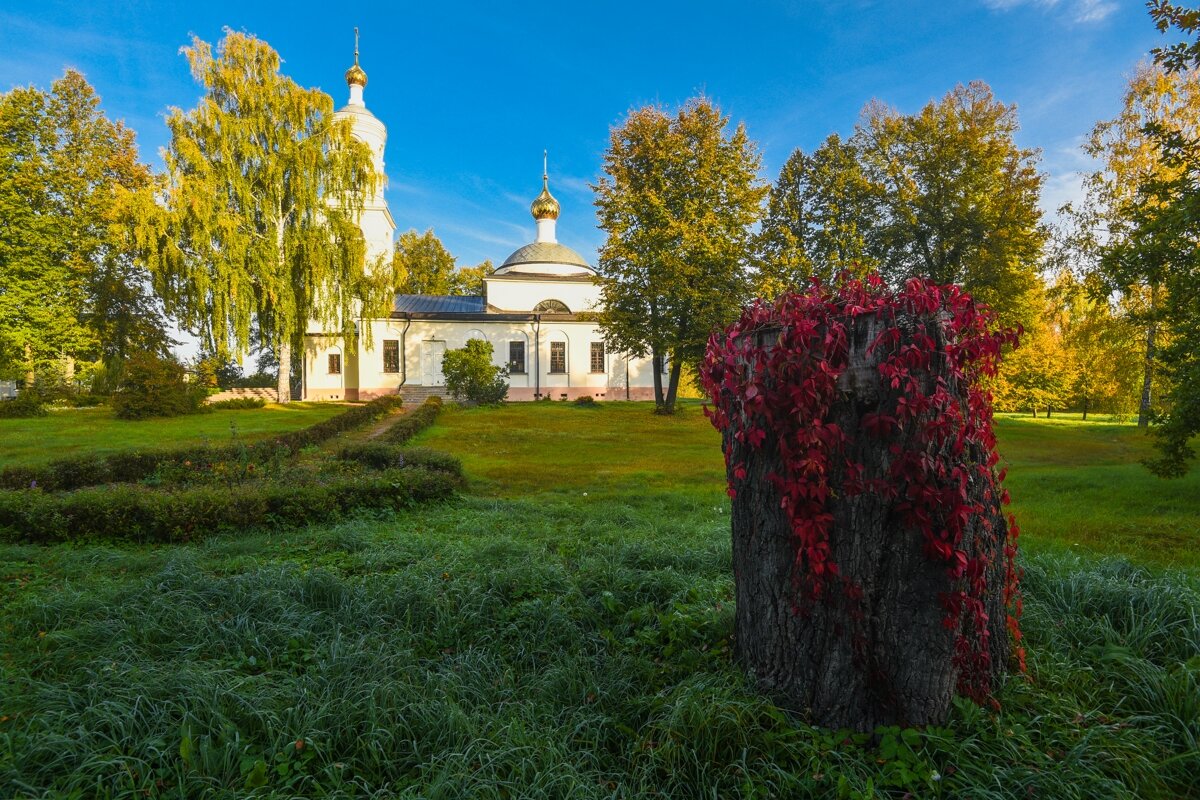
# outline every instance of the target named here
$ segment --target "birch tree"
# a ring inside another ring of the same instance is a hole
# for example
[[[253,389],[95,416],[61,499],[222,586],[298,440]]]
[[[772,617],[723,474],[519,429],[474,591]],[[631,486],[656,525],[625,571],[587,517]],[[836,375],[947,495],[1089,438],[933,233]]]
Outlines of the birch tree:
[[[171,109],[167,121],[172,140],[164,155],[167,169],[160,202],[143,206],[138,233],[168,308],[199,335],[206,350],[222,357],[249,352],[254,332],[279,356],[279,401],[290,400],[290,364],[310,320],[352,342],[356,339],[355,319],[385,313],[391,276],[369,266],[358,220],[367,194],[384,177],[375,173],[368,146],[352,138],[349,122],[332,120],[333,100],[318,89],[304,89],[280,72],[280,56],[267,43],[252,36],[227,30],[217,49],[196,37],[183,51],[204,94],[193,110]]]
[[[1184,175],[1189,166],[1164,157],[1161,137],[1175,135],[1193,141],[1200,136],[1200,78],[1195,71],[1173,74],[1153,65],[1142,65],[1129,82],[1120,113],[1112,119],[1097,123],[1083,149],[1103,166],[1086,177],[1087,196],[1073,212],[1080,226],[1092,233],[1083,246],[1097,274],[1104,279],[1107,291],[1121,293],[1123,308],[1142,329],[1144,338],[1141,398],[1139,404],[1139,426],[1147,427],[1155,404],[1153,389],[1164,343],[1163,316],[1171,301],[1168,288],[1176,277],[1169,253],[1149,245],[1139,228],[1139,214],[1160,214],[1171,202],[1150,191],[1153,186],[1164,186]]]

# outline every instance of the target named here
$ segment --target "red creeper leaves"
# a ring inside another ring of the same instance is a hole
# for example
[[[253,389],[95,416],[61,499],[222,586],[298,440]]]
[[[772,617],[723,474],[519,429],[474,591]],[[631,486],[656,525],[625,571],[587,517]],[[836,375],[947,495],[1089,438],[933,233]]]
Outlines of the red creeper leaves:
[[[877,275],[861,281],[846,279],[835,289],[814,281],[806,291],[784,295],[774,303],[754,302],[729,329],[710,338],[701,380],[714,406],[705,410],[714,426],[744,447],[775,450],[783,467],[768,476],[788,517],[795,546],[795,583],[809,602],[821,599],[825,585],[839,574],[829,546],[834,518],[830,511],[834,497],[872,493],[891,503],[907,531],[920,537],[925,556],[944,567],[956,590],[943,596],[947,627],[974,635],[959,634],[955,659],[961,670],[960,691],[978,700],[986,700],[989,674],[988,619],[983,599],[991,591],[1002,590],[1014,644],[1019,641],[1020,600],[1014,563],[1017,528],[1011,520],[1003,549],[1005,586],[988,587],[989,557],[971,557],[962,547],[967,531],[979,529],[986,535],[1001,536],[986,516],[984,506],[970,500],[973,485],[988,502],[1008,496],[997,473],[990,395],[979,387],[983,379],[995,375],[1003,346],[1016,343],[1018,332],[996,330],[994,316],[959,288],[912,279],[898,292],[889,291]],[[882,406],[858,420],[859,431],[844,431],[830,421],[831,409],[839,394],[839,380],[849,366],[852,333],[873,320],[875,333],[865,351],[875,364]],[[872,472],[846,455],[849,438],[860,434],[886,443],[889,456],[882,470]],[[730,494],[746,479],[745,464],[727,462]],[[859,588],[842,578],[851,591]]]

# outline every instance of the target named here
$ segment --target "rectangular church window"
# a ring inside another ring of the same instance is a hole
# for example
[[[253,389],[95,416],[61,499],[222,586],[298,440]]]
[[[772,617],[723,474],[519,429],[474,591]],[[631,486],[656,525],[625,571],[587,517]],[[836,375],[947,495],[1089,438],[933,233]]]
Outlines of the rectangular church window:
[[[525,359],[525,341],[509,341],[509,369],[511,374],[525,374],[526,370]]]
[[[566,342],[550,342],[550,373],[564,373],[567,371],[566,366]]]
[[[342,368],[341,354],[328,354],[328,374],[341,374]]]
[[[605,346],[603,342],[592,342],[590,345],[590,370],[594,373],[605,373]]]
[[[384,373],[399,373],[400,364],[399,349],[399,344],[398,340],[383,340],[383,369]]]

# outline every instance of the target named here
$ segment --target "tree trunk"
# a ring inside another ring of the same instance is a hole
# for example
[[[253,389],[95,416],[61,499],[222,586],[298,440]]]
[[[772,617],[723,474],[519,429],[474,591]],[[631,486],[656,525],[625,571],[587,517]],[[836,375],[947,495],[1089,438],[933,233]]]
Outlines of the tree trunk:
[[[1052,408],[1049,404],[1047,407],[1046,413],[1046,417],[1047,419],[1051,418],[1052,414]]]
[[[278,358],[277,397],[279,403],[287,403],[291,401],[291,343],[285,340],[278,345]]]
[[[667,393],[665,402],[663,408],[663,413],[668,414],[674,414],[681,371],[681,361],[677,356],[672,359]]]
[[[732,486],[736,464],[747,470],[731,502],[735,595],[735,656],[760,687],[783,706],[822,726],[869,731],[880,725],[939,725],[947,719],[961,674],[954,657],[961,638],[983,648],[990,658],[984,679],[994,687],[1007,667],[1010,652],[1005,601],[1007,526],[997,498],[975,468],[986,469],[987,452],[970,445],[957,457],[970,466],[967,498],[984,509],[967,523],[958,547],[971,559],[982,558],[988,590],[981,598],[987,615],[984,637],[964,612],[949,628],[943,598],[964,588],[966,578],[952,579],[945,563],[928,557],[921,534],[900,523],[906,486],[899,486],[897,499],[875,491],[847,492],[834,478],[826,508],[833,517],[829,558],[837,567],[837,577],[826,576],[823,593],[817,597],[798,589],[796,541],[774,475],[785,474],[780,453],[770,436],[759,449],[737,440],[729,428],[723,434]],[[863,424],[863,415],[892,413],[877,376],[883,348],[867,353],[880,330],[878,318],[860,318],[852,339],[848,368],[842,373],[828,417],[813,422],[834,423],[848,436],[844,458],[864,465],[866,478],[885,479],[893,456],[890,445],[909,441],[869,435]],[[966,413],[965,388],[946,378],[962,411]],[[931,392],[937,375],[924,375],[924,392]],[[913,341],[906,332],[901,346]]]
[[[1138,427],[1143,428],[1148,426],[1151,411],[1152,401],[1153,364],[1156,353],[1156,345],[1157,323],[1153,322],[1147,327],[1143,383],[1139,408]]]
[[[1082,418],[1086,422],[1089,409],[1089,401],[1086,396],[1084,399]]]
[[[662,409],[664,405],[664,396],[662,382],[662,356],[656,349],[652,353],[652,367],[656,409]]]
[[[24,346],[25,376],[24,380],[26,389],[33,389],[36,378],[35,365],[32,347],[27,341]]]

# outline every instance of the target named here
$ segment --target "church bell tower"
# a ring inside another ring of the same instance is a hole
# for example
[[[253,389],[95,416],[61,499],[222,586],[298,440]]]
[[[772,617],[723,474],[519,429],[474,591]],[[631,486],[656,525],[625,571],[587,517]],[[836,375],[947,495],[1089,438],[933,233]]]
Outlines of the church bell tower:
[[[369,146],[373,155],[374,167],[381,179],[366,199],[359,223],[364,235],[369,263],[380,258],[391,259],[396,226],[388,208],[384,194],[386,179],[384,158],[387,136],[386,126],[365,106],[364,91],[367,84],[367,76],[359,62],[359,32],[355,27],[354,64],[344,73],[349,90],[349,101],[333,115],[335,120],[349,119],[351,125],[352,135]]]

